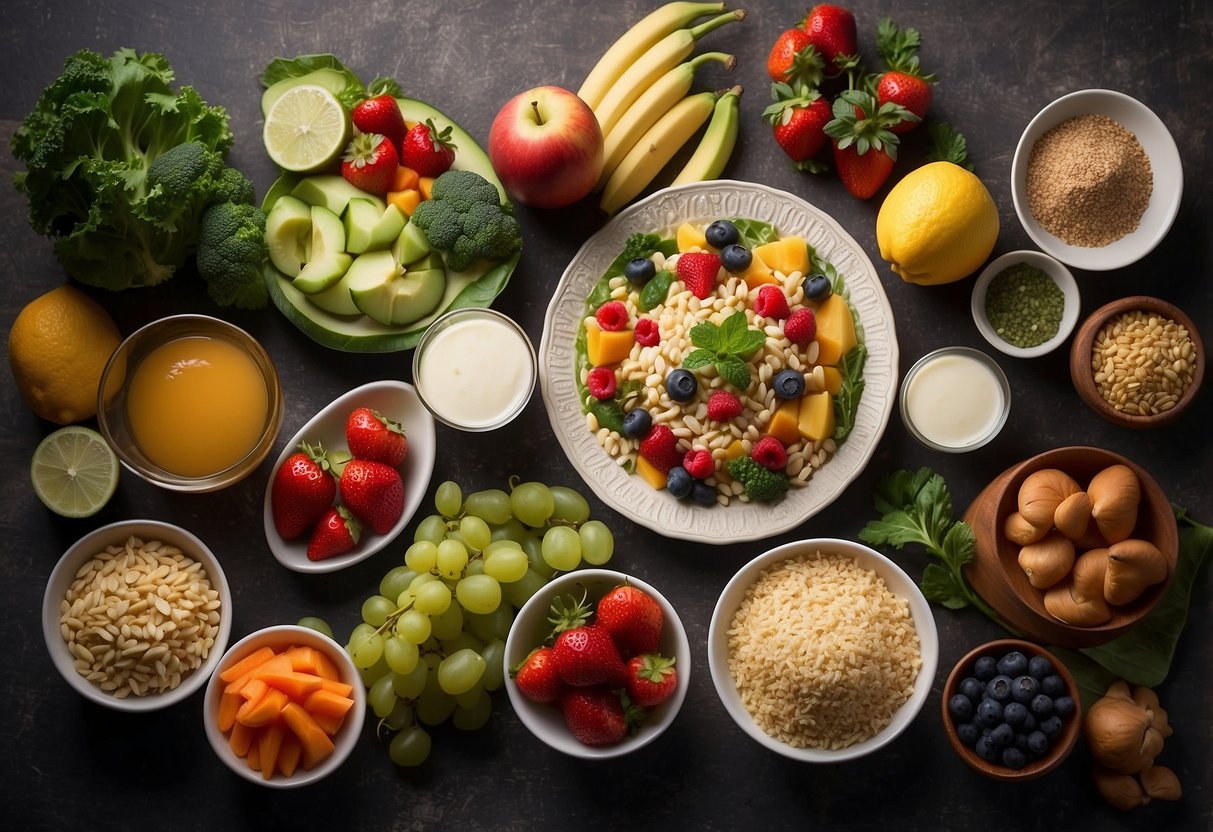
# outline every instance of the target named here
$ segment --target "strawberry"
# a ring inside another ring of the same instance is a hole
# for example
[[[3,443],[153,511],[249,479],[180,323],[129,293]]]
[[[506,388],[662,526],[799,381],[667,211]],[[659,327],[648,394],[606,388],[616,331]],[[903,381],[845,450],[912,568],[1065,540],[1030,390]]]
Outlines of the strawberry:
[[[559,633],[553,645],[553,660],[557,674],[566,684],[577,687],[584,687],[602,684],[620,684],[624,677],[624,666],[618,650],[610,632],[599,624],[584,624]]]
[[[606,400],[614,397],[617,387],[617,380],[614,370],[608,367],[596,367],[587,373],[586,384],[588,392],[595,398],[599,400]]]
[[[806,88],[817,88],[824,78],[824,62],[817,50],[812,44],[810,34],[801,28],[793,28],[784,31],[777,39],[768,56],[768,73],[773,82],[789,84]]]
[[[847,9],[829,4],[820,4],[811,8],[807,13],[802,27],[809,35],[809,41],[821,55],[827,65],[840,66],[848,58],[857,54],[857,32],[855,20],[851,12]]]
[[[309,531],[332,504],[337,492],[337,482],[331,472],[329,457],[320,445],[313,447],[301,442],[300,451],[289,456],[276,471],[271,487],[271,511],[277,532],[285,540],[292,540]]]
[[[722,389],[716,389],[709,397],[707,405],[707,414],[709,419],[718,422],[726,422],[742,414],[744,408],[738,397],[730,391]]]
[[[692,478],[702,480],[712,476],[715,472],[715,463],[710,451],[703,448],[687,450],[682,463],[682,466]]]
[[[387,534],[403,514],[404,502],[403,484],[399,471],[383,463],[369,460],[355,459],[346,464],[341,474],[338,486],[342,503],[358,518],[378,534]]]
[[[359,407],[350,414],[345,427],[347,445],[351,454],[356,458],[381,462],[394,468],[399,468],[407,456],[408,442],[402,425],[377,411],[366,407]]]
[[[771,471],[783,471],[787,464],[787,453],[781,441],[773,436],[764,436],[755,443],[750,454],[751,459]]]
[[[677,261],[676,268],[677,277],[694,296],[700,299],[705,299],[713,292],[721,265],[720,256],[713,252],[688,252],[680,255]]]
[[[790,313],[787,299],[780,287],[773,285],[764,285],[759,290],[754,305],[754,312],[763,317],[779,320],[787,317]]]
[[[390,190],[396,170],[399,165],[399,157],[394,145],[382,134],[358,133],[346,148],[341,167],[342,175],[349,183],[362,190],[373,194],[384,195]]]
[[[656,320],[649,318],[639,318],[635,324],[634,335],[636,342],[643,346],[656,346],[660,341],[659,327]]]
[[[775,84],[772,88],[773,103],[764,110],[764,118],[772,127],[776,141],[798,168],[820,173],[825,167],[812,158],[818,154],[825,145],[828,137],[823,131],[824,125],[830,121],[831,111],[829,103],[815,90],[800,94],[795,93],[785,84]]]
[[[604,746],[618,743],[628,735],[632,728],[618,693],[602,687],[569,691],[560,700],[561,710],[568,728],[575,738],[584,744],[592,746]]]
[[[595,313],[595,317],[601,329],[605,331],[620,331],[626,326],[629,316],[626,306],[621,301],[609,301],[599,306]]]
[[[399,153],[407,130],[402,114],[394,97],[390,95],[378,95],[359,102],[351,111],[352,124],[363,133],[384,135]]]
[[[519,666],[511,670],[511,675],[520,692],[530,700],[542,703],[556,703],[566,691],[566,686],[556,672],[553,657],[554,652],[552,647],[540,646],[531,651]]]
[[[877,37],[878,49],[889,70],[879,77],[876,88],[877,101],[881,105],[891,102],[902,106],[916,117],[891,125],[889,129],[896,134],[911,131],[925,116],[932,100],[932,84],[938,79],[935,75],[922,73],[917,53],[921,40],[918,31],[912,28],[900,29],[887,17],[878,22]]]
[[[791,342],[800,346],[805,346],[812,342],[816,336],[816,322],[815,315],[811,309],[801,307],[794,310],[784,324],[784,334]]]
[[[653,707],[665,701],[674,691],[677,685],[677,674],[674,668],[675,658],[664,658],[655,652],[634,656],[627,664],[627,674],[625,689],[633,704],[643,707]]]
[[[421,176],[436,177],[450,168],[454,160],[457,147],[451,140],[451,129],[449,125],[439,131],[430,118],[423,123],[415,124],[406,134],[402,142],[401,153],[401,163],[417,171]]]
[[[872,94],[857,90],[848,90],[841,93],[833,106],[834,119],[825,126],[825,132],[833,139],[835,164],[841,180],[848,191],[858,198],[867,199],[876,193],[888,178],[894,166],[899,138],[888,128],[904,119],[914,117],[905,108],[893,103],[878,106]]]
[[[656,468],[664,473],[681,463],[682,455],[677,448],[677,439],[670,428],[662,423],[653,426],[639,445],[639,455]]]
[[[623,655],[630,657],[638,654],[657,652],[663,621],[662,609],[653,598],[642,590],[628,584],[624,584],[615,588],[597,603],[597,625],[610,633]]]
[[[307,558],[312,561],[318,561],[346,553],[354,549],[360,538],[361,526],[344,506],[331,506],[317,523],[312,533],[306,552]]]

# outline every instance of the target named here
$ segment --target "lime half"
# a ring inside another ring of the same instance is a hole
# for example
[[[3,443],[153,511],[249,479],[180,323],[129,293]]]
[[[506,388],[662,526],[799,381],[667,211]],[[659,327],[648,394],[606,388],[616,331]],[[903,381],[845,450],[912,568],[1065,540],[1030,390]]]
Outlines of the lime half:
[[[31,479],[35,493],[46,506],[57,514],[68,517],[85,517],[93,515],[107,503],[115,491],[119,476],[119,464],[116,456],[104,439],[96,430],[78,426],[68,426],[52,433],[39,444],[34,453],[31,465]]]
[[[295,172],[310,172],[328,165],[338,158],[348,142],[350,131],[350,119],[343,106],[329,90],[316,85],[302,85],[286,91],[273,105],[266,116],[263,139],[267,154],[282,169]]]

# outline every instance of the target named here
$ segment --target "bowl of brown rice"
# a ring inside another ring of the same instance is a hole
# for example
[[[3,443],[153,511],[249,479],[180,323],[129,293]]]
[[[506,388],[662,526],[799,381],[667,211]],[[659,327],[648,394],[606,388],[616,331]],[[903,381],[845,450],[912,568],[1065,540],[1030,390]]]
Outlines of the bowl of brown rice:
[[[1024,230],[1041,249],[1071,267],[1095,271],[1113,270],[1132,264],[1153,250],[1168,232],[1178,212],[1183,190],[1183,172],[1178,147],[1163,121],[1145,105],[1130,96],[1112,90],[1090,89],[1072,92],[1050,103],[1031,120],[1021,137],[1013,157],[1011,177],[1013,204]]]
[[[144,712],[164,708],[186,699],[206,683],[227,647],[231,628],[232,595],[224,573],[214,554],[199,538],[179,526],[152,520],[124,520],[99,528],[82,537],[68,549],[51,572],[44,595],[42,621],[44,637],[53,663],[66,682],[84,697],[106,707],[129,712]]]
[[[820,763],[842,762],[864,756],[890,743],[913,721],[929,697],[938,662],[938,637],[932,611],[914,581],[895,562],[862,544],[840,539],[821,538],[792,542],[766,552],[743,566],[726,585],[713,611],[708,638],[709,669],[716,689],[727,712],[745,733],[770,750],[798,761]]]

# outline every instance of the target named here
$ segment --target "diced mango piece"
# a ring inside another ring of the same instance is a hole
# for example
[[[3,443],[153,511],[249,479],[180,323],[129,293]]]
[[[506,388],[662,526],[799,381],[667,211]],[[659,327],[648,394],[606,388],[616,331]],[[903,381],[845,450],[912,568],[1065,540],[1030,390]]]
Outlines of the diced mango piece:
[[[798,429],[799,437],[813,441],[820,441],[832,436],[835,428],[833,403],[831,394],[825,391],[805,395],[799,402],[798,423]]]
[[[419,181],[420,177],[417,171],[407,166],[399,165],[394,175],[390,190],[393,191],[400,191],[412,189],[419,190]]]
[[[636,473],[652,487],[658,490],[665,488],[667,478],[667,474],[654,467],[654,466],[642,457],[637,457],[636,466]]]
[[[735,439],[725,448],[724,460],[729,461],[745,455],[744,443],[739,439]]]
[[[676,241],[679,252],[686,252],[696,248],[707,251],[709,247],[702,229],[685,222],[678,227],[676,234]]]
[[[818,364],[834,366],[857,344],[856,334],[849,306],[845,298],[838,294],[833,294],[818,306],[816,313],[817,332],[816,339],[819,343]]]
[[[614,365],[624,360],[630,353],[635,340],[633,331],[628,329],[613,331],[602,330],[595,327],[587,327],[587,356],[591,364],[596,367]]]
[[[756,249],[751,251],[752,257],[750,265],[744,272],[739,275],[746,283],[748,287],[753,288],[760,285],[769,284],[774,284],[778,282],[770,268],[758,254]]]
[[[798,424],[800,400],[789,400],[781,404],[776,410],[767,426],[766,434],[777,438],[785,445],[790,445],[800,440],[800,433]]]
[[[423,176],[419,177],[418,188],[423,199],[428,200],[432,198],[432,190],[434,179],[434,177],[427,177]]]
[[[841,389],[842,383],[842,373],[837,367],[831,366],[824,366],[823,369],[825,381],[825,388],[831,395],[836,396]]]
[[[810,268],[809,250],[803,237],[795,235],[781,238],[774,242],[755,247],[752,252],[761,258],[768,267],[785,275],[790,275],[794,272],[799,272],[803,275],[807,274]]]
[[[391,191],[386,194],[386,199],[388,204],[396,206],[401,212],[410,217],[422,199],[422,194],[418,189],[412,188],[397,191]]]

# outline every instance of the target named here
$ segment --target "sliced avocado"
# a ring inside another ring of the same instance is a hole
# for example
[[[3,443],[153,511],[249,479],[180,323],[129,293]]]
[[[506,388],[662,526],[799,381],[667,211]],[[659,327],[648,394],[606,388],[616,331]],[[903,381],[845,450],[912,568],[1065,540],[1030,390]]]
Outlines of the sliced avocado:
[[[319,308],[335,315],[346,316],[357,316],[362,314],[354,303],[348,286],[348,270],[339,281],[328,288],[320,292],[306,296],[307,301]]]
[[[277,100],[286,92],[295,87],[303,85],[317,85],[326,88],[335,95],[339,95],[350,83],[348,79],[338,71],[331,69],[319,69],[301,76],[287,78],[270,85],[263,93],[261,101],[261,107],[263,115],[267,114]]]
[[[304,294],[313,294],[323,291],[339,281],[350,267],[353,259],[345,252],[345,231],[341,220],[332,212],[322,207],[313,205],[311,209],[312,234],[309,261],[291,283]]]
[[[399,262],[406,264],[412,263],[431,251],[431,247],[425,234],[419,226],[409,223],[401,231],[392,247],[392,251]]]
[[[381,199],[352,185],[340,175],[314,175],[305,177],[294,188],[291,195],[310,205],[324,207],[339,217],[344,213],[350,200],[356,198],[371,200],[377,207],[377,214],[381,215],[386,208],[386,203]]]
[[[359,254],[366,251],[386,249],[393,244],[405,226],[406,218],[394,204],[389,204],[385,210],[379,211],[372,200],[359,197],[350,200],[343,219],[346,233],[346,252],[353,254]]]
[[[293,197],[285,196],[276,202],[266,218],[265,237],[271,261],[278,270],[289,277],[296,277],[309,259],[312,230],[311,209],[307,204]]]
[[[360,255],[350,267],[346,282],[355,305],[361,312],[379,323],[394,326],[404,325],[420,319],[433,312],[441,300],[446,289],[446,277],[443,269],[429,269],[406,272],[390,251],[374,251]]]

